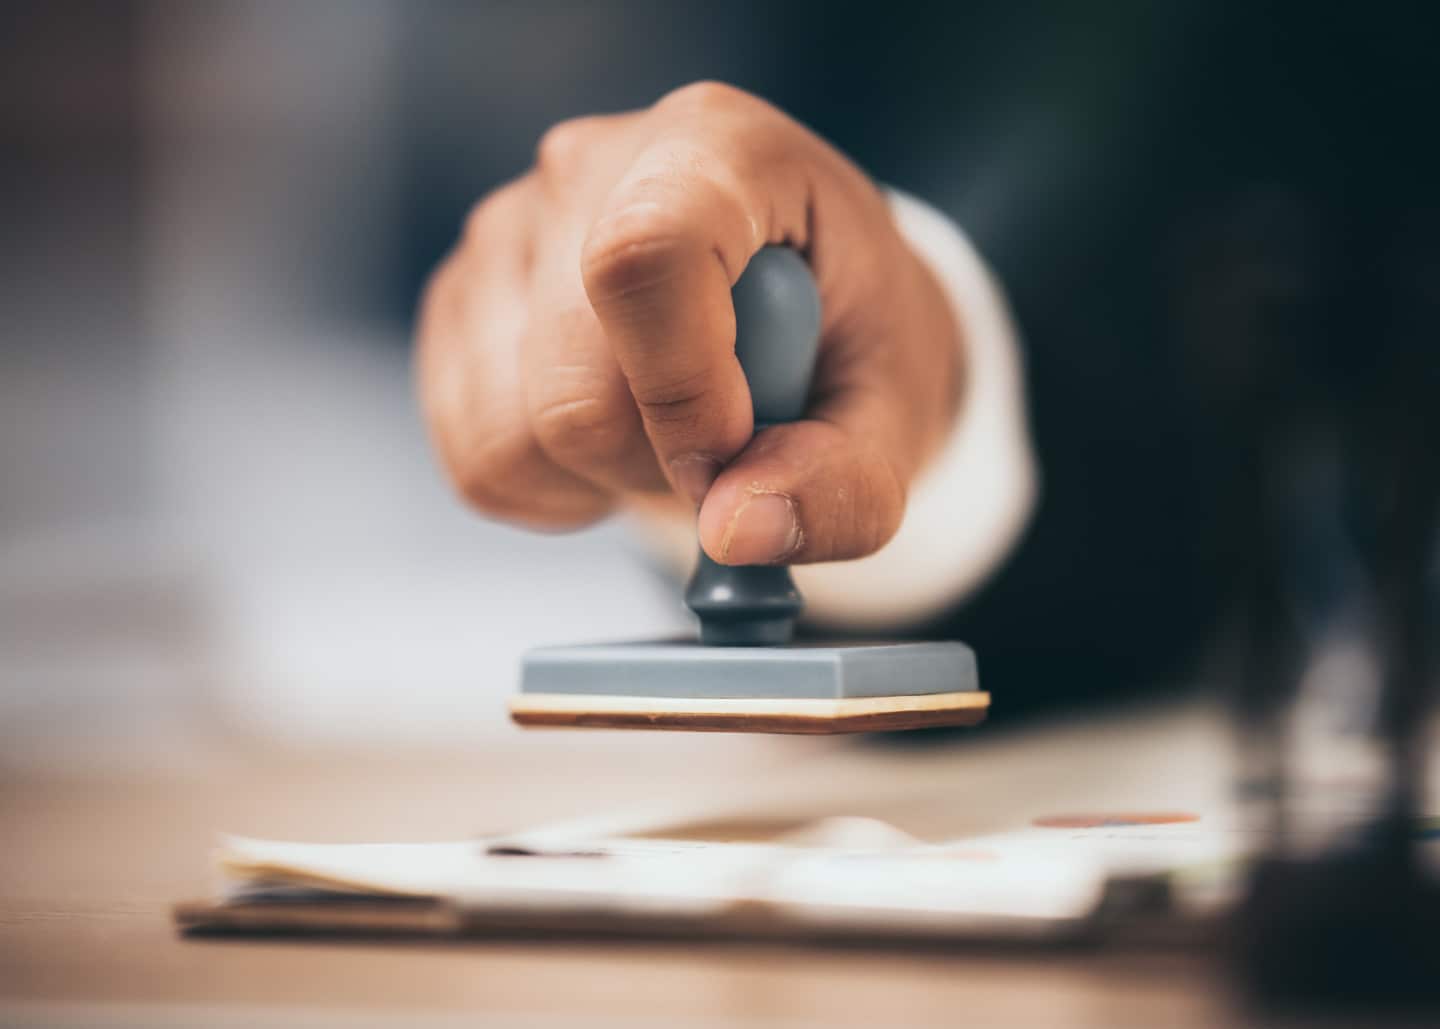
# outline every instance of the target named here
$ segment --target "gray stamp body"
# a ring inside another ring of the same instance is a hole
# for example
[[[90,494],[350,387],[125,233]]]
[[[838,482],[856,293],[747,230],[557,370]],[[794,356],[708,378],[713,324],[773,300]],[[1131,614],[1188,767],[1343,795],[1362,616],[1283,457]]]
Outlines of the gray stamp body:
[[[526,655],[523,691],[533,693],[709,699],[770,697],[796,699],[838,700],[962,692],[978,689],[975,657],[969,646],[956,642],[862,642],[833,645],[800,644],[781,647],[715,647],[692,641],[563,646],[538,649]]]

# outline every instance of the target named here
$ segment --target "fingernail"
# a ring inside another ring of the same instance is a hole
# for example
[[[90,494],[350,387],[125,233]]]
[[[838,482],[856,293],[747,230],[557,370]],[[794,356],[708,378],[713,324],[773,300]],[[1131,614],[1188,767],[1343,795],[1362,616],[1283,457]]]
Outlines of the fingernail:
[[[671,461],[669,467],[672,480],[681,491],[698,507],[721,470],[721,463],[710,455],[696,453],[682,456]]]
[[[759,493],[753,495],[740,506],[732,517],[722,541],[721,556],[725,563],[739,565],[772,564],[782,561],[798,550],[803,537],[795,503],[790,497],[779,493]]]

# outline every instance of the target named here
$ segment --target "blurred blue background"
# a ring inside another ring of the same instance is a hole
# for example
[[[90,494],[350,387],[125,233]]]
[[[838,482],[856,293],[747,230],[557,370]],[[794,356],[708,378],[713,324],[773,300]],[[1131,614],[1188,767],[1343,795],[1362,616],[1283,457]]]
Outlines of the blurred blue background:
[[[1222,610],[1224,543],[1200,543],[1219,506],[1224,427],[1174,416],[1198,409],[1195,375],[1272,332],[1335,322],[1313,299],[1343,295],[1321,258],[1356,241],[1313,232],[1337,225],[1438,225],[1431,199],[1370,217],[1423,175],[1389,147],[1387,133],[1429,138],[1415,118],[1434,64],[1412,11],[1297,5],[1007,3],[988,5],[625,2],[455,3],[359,0],[84,3],[70,0],[0,7],[0,733],[9,749],[67,738],[164,736],[194,721],[306,736],[432,740],[507,732],[500,710],[520,651],[531,643],[669,633],[686,625],[673,591],[642,560],[620,525],[562,538],[534,537],[477,520],[452,500],[428,453],[409,380],[409,324],[419,287],[476,198],[525,169],[542,130],[566,116],[643,106],[694,79],[722,78],[769,98],[818,130],[878,178],[932,201],[965,226],[1013,296],[1029,349],[1035,430],[1046,472],[1046,506],[1013,565],[959,627],[999,670],[1011,656],[1038,682],[1093,658],[1100,679],[1179,675],[1160,656],[1192,659]],[[1153,615],[1121,652],[1104,652],[1107,624]],[[1115,506],[1143,469],[1143,499]]]

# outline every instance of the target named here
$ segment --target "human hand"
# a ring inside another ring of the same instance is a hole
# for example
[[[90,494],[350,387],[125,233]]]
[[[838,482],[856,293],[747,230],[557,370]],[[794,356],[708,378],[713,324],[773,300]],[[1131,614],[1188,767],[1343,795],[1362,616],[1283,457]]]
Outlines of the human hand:
[[[900,526],[908,485],[946,436],[962,391],[963,366],[955,319],[937,282],[895,229],[884,194],[837,151],[771,105],[731,87],[704,82],[676,90],[645,111],[564,121],[545,134],[533,170],[482,200],[471,213],[462,238],[427,286],[417,332],[419,392],[433,439],[456,490],[484,514],[540,529],[574,529],[601,518],[619,504],[687,503],[698,508],[700,542],[712,559],[729,564],[801,563],[862,557],[881,547]],[[767,244],[788,244],[805,254],[817,279],[823,310],[821,346],[806,416],[754,435],[748,387],[734,354],[734,317],[729,291],[754,253]]]

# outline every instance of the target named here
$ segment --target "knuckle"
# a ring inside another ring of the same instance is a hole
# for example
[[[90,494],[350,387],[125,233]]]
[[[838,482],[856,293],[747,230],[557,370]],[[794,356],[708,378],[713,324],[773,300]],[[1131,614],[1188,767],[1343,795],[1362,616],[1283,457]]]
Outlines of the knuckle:
[[[664,108],[675,108],[689,112],[698,111],[734,111],[756,106],[763,103],[751,94],[731,85],[713,80],[702,80],[679,87],[662,97],[657,106]]]
[[[500,515],[508,509],[508,500],[497,487],[498,477],[495,469],[485,463],[458,463],[447,460],[446,465],[449,481],[456,495],[469,507],[479,512],[492,515]]]
[[[506,485],[517,478],[531,459],[529,442],[522,434],[510,433],[495,436],[486,445],[475,447],[441,446],[442,459],[450,484],[458,496],[470,507],[493,516],[506,516],[514,513],[514,502]]]
[[[433,357],[438,329],[455,313],[458,297],[455,258],[453,254],[446,257],[434,270],[425,284],[421,293],[415,327],[415,345],[422,376]]]
[[[648,423],[679,425],[698,422],[703,401],[709,393],[710,376],[703,370],[681,378],[649,382],[631,383],[637,405]]]
[[[469,507],[487,517],[543,531],[565,530],[582,527],[603,516],[611,508],[611,498],[603,493],[559,480],[528,426],[489,434],[483,444],[464,445],[442,438],[438,447],[446,477],[455,494]],[[472,431],[471,438],[481,434]]]
[[[595,491],[551,488],[536,492],[515,487],[514,482],[533,478],[534,468],[528,464],[511,466],[502,461],[494,464],[483,463],[470,466],[462,476],[452,480],[458,495],[468,507],[489,518],[539,531],[568,531],[589,525],[609,512],[612,505],[607,495]]]
[[[492,193],[473,204],[466,216],[463,229],[463,238],[467,243],[483,242],[496,223],[502,204],[499,193]]]
[[[546,400],[533,414],[535,432],[543,449],[564,465],[606,465],[619,461],[630,443],[628,425],[602,398],[594,396],[558,396]]]
[[[593,133],[594,120],[589,118],[577,118],[559,122],[547,129],[541,137],[536,147],[535,164],[542,174],[549,176],[567,176],[582,164],[586,146]]]
[[[506,218],[519,200],[522,180],[501,187],[489,193],[473,204],[466,216],[463,229],[463,240],[468,243],[483,243]]]
[[[592,228],[583,246],[581,258],[582,274],[588,291],[594,296],[608,297],[622,295],[656,284],[674,274],[676,255],[687,246],[684,229],[672,217],[655,207],[647,205],[621,211],[604,219]]]

